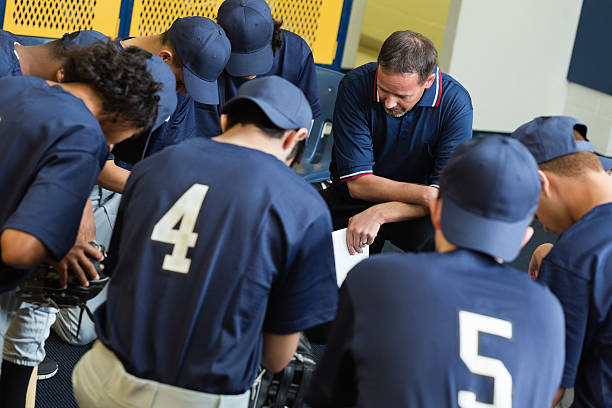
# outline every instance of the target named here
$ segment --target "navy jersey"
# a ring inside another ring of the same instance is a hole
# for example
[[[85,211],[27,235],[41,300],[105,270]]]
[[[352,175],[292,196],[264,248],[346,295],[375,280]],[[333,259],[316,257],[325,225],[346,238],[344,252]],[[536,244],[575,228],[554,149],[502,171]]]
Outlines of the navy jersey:
[[[565,314],[566,328],[566,349],[565,366],[562,387],[575,387],[575,407],[600,407],[609,406],[612,402],[612,247],[612,202],[594,208],[561,235],[552,250],[542,261],[538,280],[548,285],[550,289],[560,300]]]
[[[148,136],[122,142],[114,151],[116,163],[122,167],[130,170],[135,163],[165,148],[195,137],[211,138],[221,133],[219,117],[216,105],[209,105],[198,103],[189,95],[177,92],[177,107],[166,122],[153,131]]]
[[[15,51],[15,43],[18,43],[18,39],[11,33],[0,29],[0,77],[9,76],[21,76],[22,74],[18,57]]]
[[[333,182],[346,181],[368,173],[398,181],[422,184],[437,184],[437,180],[450,155],[462,141],[471,138],[473,111],[469,94],[456,80],[435,68],[435,80],[432,86],[425,91],[420,101],[408,112],[398,119],[386,113],[383,103],[377,101],[376,75],[377,63],[369,63],[351,71],[342,79],[338,91],[333,118],[334,140],[330,170]]]
[[[324,203],[315,190],[276,158],[258,151],[202,138],[195,138],[166,149],[137,164],[129,178],[121,204],[105,270],[112,274],[107,303],[97,310],[96,323],[100,340],[115,353],[128,372],[136,376],[188,389],[219,394],[238,394],[247,390],[254,380],[262,351],[262,331],[279,334],[294,333],[334,319],[338,294],[331,238],[331,220]]]
[[[302,90],[310,104],[314,119],[320,115],[320,104],[315,67],[311,49],[305,41],[298,35],[286,30],[281,30],[282,45],[274,55],[274,61],[272,67],[269,72],[261,76],[277,75],[289,81]],[[240,77],[233,77],[224,70],[219,79],[220,109],[226,101],[228,101],[237,94],[237,90],[246,80]]]
[[[361,262],[349,274],[342,287],[337,316],[326,351],[315,375],[309,399],[313,407],[340,406],[375,407],[475,407],[474,400],[497,407],[549,407],[561,380],[564,349],[563,345],[564,329],[563,313],[559,303],[545,287],[530,280],[528,275],[498,263],[484,255],[464,249],[446,253],[380,255]]]
[[[3,198],[0,202],[0,220],[2,231],[9,228],[26,232],[40,240],[56,260],[62,259],[74,243],[85,203],[103,165],[108,151],[104,136],[97,121],[81,100],[65,91],[59,86],[49,86],[44,79],[20,76],[0,78],[0,85],[0,194]],[[13,269],[0,262],[0,291],[7,290],[17,285],[26,273]]]

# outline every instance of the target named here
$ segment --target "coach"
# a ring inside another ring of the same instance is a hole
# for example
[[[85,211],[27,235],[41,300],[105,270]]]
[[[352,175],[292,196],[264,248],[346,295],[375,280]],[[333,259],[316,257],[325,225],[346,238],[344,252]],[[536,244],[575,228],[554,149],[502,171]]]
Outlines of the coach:
[[[377,63],[370,63],[357,68],[347,74],[340,84],[333,118],[334,144],[330,169],[333,185],[321,193],[330,208],[335,229],[348,227],[347,242],[349,253],[361,252],[366,245],[371,245],[370,253],[380,252],[385,240],[389,240],[405,251],[433,250],[433,229],[427,216],[430,201],[437,196],[437,183],[440,172],[457,145],[471,137],[473,112],[469,94],[455,79],[441,72],[437,64],[437,52],[432,42],[423,35],[410,31],[397,31],[386,39],[381,48]]]

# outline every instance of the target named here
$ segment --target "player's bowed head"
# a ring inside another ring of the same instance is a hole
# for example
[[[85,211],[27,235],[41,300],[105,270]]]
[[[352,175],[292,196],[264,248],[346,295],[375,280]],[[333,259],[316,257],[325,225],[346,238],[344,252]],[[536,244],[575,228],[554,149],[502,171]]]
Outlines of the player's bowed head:
[[[272,155],[290,166],[299,162],[304,148],[305,141],[312,119],[312,113],[309,103],[301,90],[283,78],[276,76],[267,76],[249,81],[239,88],[237,96],[231,99],[223,108],[221,123],[223,134],[214,139],[218,141],[232,143],[259,150]]]
[[[533,234],[533,229],[530,225],[537,207],[540,193],[540,182],[537,164],[527,149],[519,142],[508,137],[496,136],[481,136],[466,141],[459,146],[452,155],[440,178],[440,193],[437,200],[432,201],[431,212],[432,223],[436,231],[435,238],[437,252],[444,252],[460,248],[471,249],[488,255],[501,262],[514,260]]]
[[[121,51],[110,43],[101,43],[86,47],[73,47],[67,50],[65,59],[62,65],[61,86],[82,100],[99,122],[109,145],[118,143],[130,137],[137,135],[153,126],[157,115],[159,96],[157,92],[162,88],[147,69],[147,61],[152,55],[148,52],[133,46]]]

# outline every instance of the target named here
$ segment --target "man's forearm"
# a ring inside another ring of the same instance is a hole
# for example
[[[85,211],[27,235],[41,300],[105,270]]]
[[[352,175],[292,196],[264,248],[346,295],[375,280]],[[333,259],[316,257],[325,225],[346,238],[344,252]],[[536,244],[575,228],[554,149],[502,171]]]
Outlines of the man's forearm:
[[[113,160],[108,160],[100,174],[97,181],[100,186],[106,189],[119,193],[123,193],[130,171],[124,169],[116,165]]]
[[[384,202],[397,201],[409,204],[415,204],[428,207],[431,200],[437,197],[437,189],[433,187],[417,184],[394,181],[383,177],[372,175],[366,175],[355,179],[347,181],[347,187],[352,198],[375,202]]]
[[[50,255],[43,243],[31,234],[19,230],[7,229],[2,232],[0,239],[2,258],[2,262],[15,268],[22,269],[29,269],[49,259]]]

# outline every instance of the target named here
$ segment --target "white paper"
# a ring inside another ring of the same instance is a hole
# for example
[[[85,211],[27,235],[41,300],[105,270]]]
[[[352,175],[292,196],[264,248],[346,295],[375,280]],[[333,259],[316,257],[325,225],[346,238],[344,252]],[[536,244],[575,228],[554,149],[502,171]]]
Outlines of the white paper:
[[[334,251],[337,280],[339,288],[350,270],[358,263],[369,256],[369,247],[367,246],[363,248],[363,253],[357,253],[354,255],[350,255],[346,242],[346,228],[332,232],[332,236]]]

